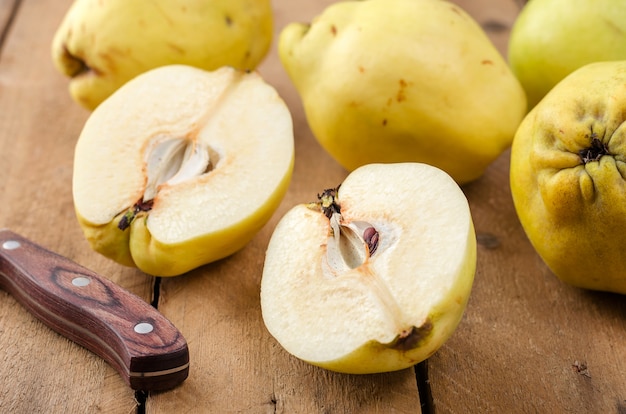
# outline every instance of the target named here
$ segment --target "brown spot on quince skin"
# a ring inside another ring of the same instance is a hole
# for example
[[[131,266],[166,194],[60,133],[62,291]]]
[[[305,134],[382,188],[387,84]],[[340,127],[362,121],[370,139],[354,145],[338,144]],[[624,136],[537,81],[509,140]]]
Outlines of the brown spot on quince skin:
[[[404,79],[400,79],[399,81],[399,85],[400,87],[396,96],[396,101],[398,102],[402,102],[406,100],[406,89],[409,85]]]

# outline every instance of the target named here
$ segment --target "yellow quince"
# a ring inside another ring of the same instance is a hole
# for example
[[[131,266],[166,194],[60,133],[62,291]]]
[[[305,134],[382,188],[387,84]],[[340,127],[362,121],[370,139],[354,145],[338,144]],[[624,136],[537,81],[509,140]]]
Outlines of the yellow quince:
[[[243,70],[254,70],[268,52],[273,34],[273,18],[270,0],[106,0],[76,0],[68,10],[53,39],[52,48],[53,61],[59,71],[70,78],[69,88],[72,98],[86,108],[93,109],[125,83],[136,76],[150,69],[171,64],[184,64],[211,71],[222,66],[230,66]]]
[[[366,164],[414,161],[430,164],[446,171],[459,183],[469,182],[481,176],[488,165],[510,146],[514,134],[526,111],[526,98],[521,86],[498,51],[478,24],[458,6],[444,0],[367,0],[363,1],[341,1],[330,6],[310,24],[293,23],[284,28],[280,35],[278,48],[281,60],[301,97],[309,125],[322,147],[349,171]]]
[[[514,204],[521,223],[530,241],[546,264],[558,278],[572,285],[588,289],[626,293],[626,256],[624,250],[626,236],[626,61],[615,61],[589,64],[575,71],[554,87],[523,121],[514,139],[511,154],[510,181]]]

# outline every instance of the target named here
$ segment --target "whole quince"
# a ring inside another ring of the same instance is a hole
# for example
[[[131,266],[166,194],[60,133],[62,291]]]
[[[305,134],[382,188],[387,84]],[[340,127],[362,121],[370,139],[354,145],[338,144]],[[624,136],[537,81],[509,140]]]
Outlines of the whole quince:
[[[534,0],[527,3],[520,13],[511,31],[508,53],[510,65],[527,92],[529,107],[535,106],[544,95],[562,79],[575,70],[589,63],[601,61],[626,59],[626,43],[623,36],[626,31],[626,2],[611,0]]]
[[[510,181],[514,204],[521,223],[530,241],[546,264],[558,278],[572,285],[587,289],[626,293],[626,255],[623,250],[626,243],[626,67],[624,60],[589,64],[575,71],[555,86],[524,120],[515,136],[511,152]]]
[[[479,178],[490,163],[509,147],[516,129],[526,113],[526,100],[523,89],[508,67],[506,62],[478,24],[458,6],[443,0],[367,0],[338,2],[329,6],[309,24],[293,23],[285,27],[280,34],[278,49],[281,61],[300,95],[310,128],[324,149],[349,171],[369,163],[422,162],[443,169],[460,184]]]
[[[71,6],[57,30],[52,43],[52,59],[59,71],[70,78],[69,90],[72,98],[88,109],[93,109],[127,81],[150,69],[171,64],[184,64],[211,71],[225,65],[244,70],[251,70],[257,67],[269,50],[272,38],[273,24],[270,0],[107,0],[76,0]]]

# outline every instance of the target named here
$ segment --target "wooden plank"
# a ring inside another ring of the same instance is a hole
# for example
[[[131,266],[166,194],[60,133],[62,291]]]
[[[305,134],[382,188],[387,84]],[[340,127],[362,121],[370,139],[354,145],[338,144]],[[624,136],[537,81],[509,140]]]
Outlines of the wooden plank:
[[[0,226],[9,228],[110,278],[124,287],[149,300],[152,293],[152,279],[129,269],[121,269],[90,250],[80,231],[74,213],[71,192],[71,180],[74,143],[88,113],[70,100],[65,79],[53,68],[50,56],[51,38],[72,0],[37,1],[22,1],[0,55],[0,192]],[[115,371],[98,357],[55,333],[36,320],[5,292],[0,292],[0,376],[3,380],[0,395],[0,412],[92,412],[100,410],[115,413],[130,413],[136,406],[134,392],[128,388]],[[4,0],[2,10],[6,12]]]

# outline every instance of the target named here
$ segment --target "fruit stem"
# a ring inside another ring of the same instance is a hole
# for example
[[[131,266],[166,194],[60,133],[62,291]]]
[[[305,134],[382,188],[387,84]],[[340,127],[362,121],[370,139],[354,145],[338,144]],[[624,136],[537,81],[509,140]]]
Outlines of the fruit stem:
[[[334,188],[323,190],[322,194],[318,194],[319,204],[323,212],[329,220],[335,214],[340,214],[340,206],[337,201],[339,187]]]

